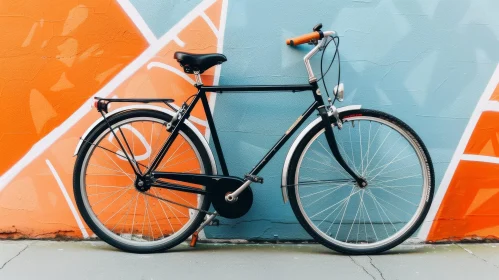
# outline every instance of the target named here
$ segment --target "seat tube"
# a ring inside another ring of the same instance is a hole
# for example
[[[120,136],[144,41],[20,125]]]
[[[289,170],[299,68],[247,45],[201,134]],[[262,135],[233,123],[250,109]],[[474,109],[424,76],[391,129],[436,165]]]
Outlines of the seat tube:
[[[218,135],[214,122],[212,114],[206,94],[205,90],[201,90],[202,92],[201,99],[202,103],[206,116],[211,135],[216,150],[223,175],[228,176],[229,176],[229,174],[227,166]]]

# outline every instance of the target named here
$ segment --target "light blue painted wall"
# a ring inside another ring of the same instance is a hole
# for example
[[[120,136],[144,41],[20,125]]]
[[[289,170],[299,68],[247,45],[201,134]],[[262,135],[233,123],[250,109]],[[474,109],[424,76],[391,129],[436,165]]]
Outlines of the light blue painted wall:
[[[361,104],[366,108],[379,109],[397,116],[413,127],[426,143],[434,162],[437,186],[440,182],[467,122],[499,59],[499,18],[496,13],[499,9],[499,2],[494,0],[349,0],[305,1],[229,0],[224,51],[229,60],[222,67],[220,84],[270,84],[307,83],[302,57],[310,47],[290,48],[284,44],[285,38],[308,32],[318,22],[322,22],[325,30],[336,30],[341,37],[342,79],[346,86],[344,105]],[[216,104],[215,117],[231,174],[241,176],[250,170],[312,100],[308,93],[238,93],[218,95]],[[207,227],[206,232],[209,237],[237,238],[290,239],[308,238],[297,222],[289,205],[283,205],[279,187],[283,162],[289,142],[260,174],[266,179],[263,185],[255,184],[253,188],[255,199],[253,207],[247,215],[237,220],[221,220],[221,227]],[[142,0],[132,0],[158,36],[167,29],[170,23],[184,16],[177,13],[189,10],[193,1],[175,1],[176,10],[169,12],[167,8],[154,9]],[[317,70],[318,59],[314,63]]]
[[[197,5],[202,1],[200,0],[153,0],[155,1],[147,0],[130,0],[146,22],[156,37],[160,37]]]

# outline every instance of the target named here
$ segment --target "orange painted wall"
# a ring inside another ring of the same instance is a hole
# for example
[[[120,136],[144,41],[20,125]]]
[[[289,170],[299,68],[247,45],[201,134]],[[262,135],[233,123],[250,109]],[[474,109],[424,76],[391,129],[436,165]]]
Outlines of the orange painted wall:
[[[206,21],[199,14],[191,14],[186,20],[187,24],[177,31],[150,44],[146,41],[130,18],[115,1],[71,1],[65,0],[46,8],[37,1],[24,1],[22,5],[16,6],[17,1],[1,2],[0,12],[13,16],[0,18],[3,26],[20,26],[9,34],[2,33],[0,40],[1,81],[0,112],[0,153],[5,160],[0,163],[0,172],[8,183],[0,189],[0,238],[49,238],[58,237],[81,238],[92,234],[84,224],[76,210],[72,192],[73,154],[79,139],[90,125],[101,115],[89,107],[91,97],[99,92],[101,96],[132,97],[169,97],[181,102],[195,92],[190,82],[176,73],[156,66],[168,66],[182,74],[181,68],[173,58],[173,52],[178,50],[216,52],[218,39]],[[222,4],[220,0],[202,9],[218,29],[220,23]],[[215,68],[203,74],[205,84],[212,84]],[[196,108],[192,115],[203,120],[200,109]],[[22,156],[31,158],[23,165],[19,165]],[[36,143],[36,153],[29,149]],[[6,179],[5,172],[15,175]],[[204,126],[199,126],[200,131],[204,133]]]
[[[114,0],[63,0],[51,1],[49,6],[46,1],[32,0],[24,1],[6,0],[0,2],[0,25],[3,29],[0,33],[0,128],[0,154],[2,158],[0,162],[0,174],[6,172],[8,168],[18,161],[32,146],[65,120],[91,96],[147,47],[147,43],[129,18]]]
[[[489,111],[484,111],[479,118],[464,151],[464,155],[481,156],[472,161],[465,158],[460,160],[449,185],[438,211],[428,236],[428,241],[456,241],[466,239],[499,239],[499,164],[485,161],[499,157],[499,112]],[[498,84],[489,100],[493,102],[498,101],[499,91]]]

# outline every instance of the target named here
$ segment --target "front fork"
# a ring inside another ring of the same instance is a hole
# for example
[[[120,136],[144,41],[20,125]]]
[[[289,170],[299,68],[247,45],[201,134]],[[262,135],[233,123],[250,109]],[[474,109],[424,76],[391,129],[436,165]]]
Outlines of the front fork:
[[[329,111],[325,105],[321,105],[317,109],[325,127],[325,135],[330,149],[333,155],[342,168],[355,180],[357,184],[360,188],[364,188],[367,186],[367,182],[364,178],[360,177],[357,173],[353,171],[344,159],[339,150],[332,126],[331,125],[332,123],[329,116]],[[341,130],[342,124],[338,112],[334,105],[330,105],[330,109],[334,118],[334,124]]]

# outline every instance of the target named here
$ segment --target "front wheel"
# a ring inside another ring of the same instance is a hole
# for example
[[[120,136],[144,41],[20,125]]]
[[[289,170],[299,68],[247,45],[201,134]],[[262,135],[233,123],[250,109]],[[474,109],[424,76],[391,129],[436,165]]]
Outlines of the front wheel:
[[[428,151],[419,137],[410,127],[397,118],[379,111],[360,109],[341,113],[340,118],[343,122],[343,129],[333,128],[338,147],[344,159],[355,172],[367,180],[367,187],[359,187],[355,182],[336,161],[331,152],[324,134],[325,130],[322,122],[313,127],[301,140],[291,158],[287,179],[287,185],[291,206],[298,220],[308,233],[316,240],[327,247],[346,254],[375,254],[393,248],[411,236],[422,223],[430,207],[434,190],[434,171]]]

